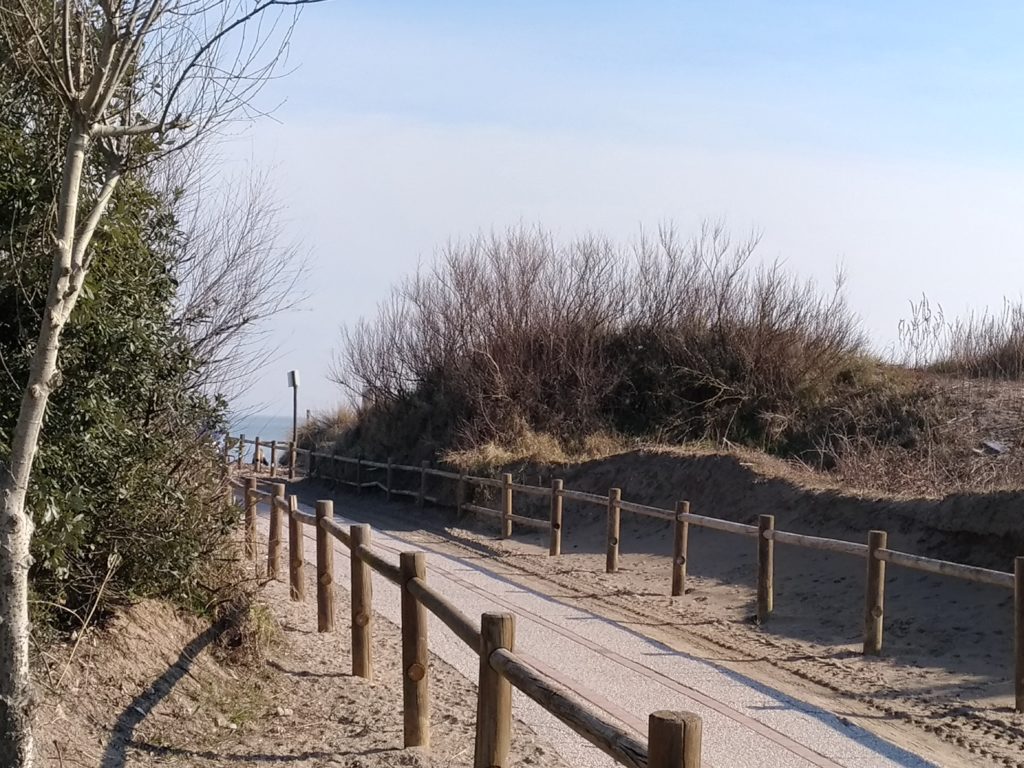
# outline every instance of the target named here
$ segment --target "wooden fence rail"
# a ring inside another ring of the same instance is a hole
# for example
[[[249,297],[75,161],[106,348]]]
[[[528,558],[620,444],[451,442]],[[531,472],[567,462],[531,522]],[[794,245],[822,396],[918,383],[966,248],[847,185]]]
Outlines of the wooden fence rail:
[[[514,616],[506,613],[484,613],[478,626],[447,598],[427,583],[427,557],[422,552],[401,552],[397,567],[372,549],[369,525],[352,525],[347,528],[333,519],[333,501],[317,501],[315,516],[300,512],[295,495],[282,502],[276,487],[269,506],[288,515],[289,584],[293,600],[304,599],[303,527],[310,526],[316,530],[317,615],[319,632],[332,632],[335,628],[333,585],[334,562],[331,538],[350,549],[351,589],[352,674],[371,680],[373,673],[373,595],[371,572],[375,572],[401,587],[402,680],[403,684],[403,740],[405,747],[430,747],[429,640],[426,615],[431,612],[480,658],[474,768],[509,768],[512,727],[511,688],[515,687],[619,763],[634,768],[701,768],[700,718],[690,713],[652,712],[647,744],[514,653]],[[271,529],[268,550],[281,547],[281,527]],[[258,498],[246,485],[246,500]]]
[[[605,495],[566,489],[561,480],[554,480],[549,488],[514,482],[510,474],[495,479],[431,468],[425,462],[418,466],[373,461],[316,452],[308,453],[333,465],[340,462],[386,470],[386,481],[360,485],[378,487],[390,497],[404,495],[414,498],[420,506],[440,501],[426,494],[428,477],[455,482],[455,505],[458,510],[498,520],[502,537],[512,536],[515,525],[549,531],[549,555],[561,555],[565,500],[605,507],[607,516],[606,569],[610,574],[618,570],[622,511],[663,520],[673,525],[673,548],[670,578],[672,597],[684,595],[688,560],[689,526],[695,526],[756,540],[757,566],[757,617],[762,623],[769,620],[774,608],[775,543],[862,558],[866,562],[863,652],[867,655],[881,654],[884,638],[885,564],[1014,591],[1012,626],[1014,642],[1014,686],[1016,711],[1024,713],[1024,582],[1017,572],[1024,568],[1024,557],[1015,558],[1012,573],[926,557],[887,548],[885,531],[870,532],[867,542],[846,541],[780,530],[762,517],[756,525],[691,513],[689,502],[681,502],[675,511],[624,500],[615,488]],[[514,512],[515,494],[550,498],[550,515],[548,521]],[[500,511],[468,502],[470,487],[498,489]],[[394,472],[414,473],[417,487],[412,489],[395,488]],[[310,464],[309,476],[323,477],[317,464]],[[240,445],[246,443],[244,436],[239,437]]]

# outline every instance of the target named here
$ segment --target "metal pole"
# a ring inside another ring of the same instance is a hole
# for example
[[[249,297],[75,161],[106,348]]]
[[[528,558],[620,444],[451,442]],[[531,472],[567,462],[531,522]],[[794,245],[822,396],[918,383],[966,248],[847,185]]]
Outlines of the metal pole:
[[[298,387],[294,385],[293,390],[293,428],[292,441],[297,444],[297,409],[298,411],[297,403],[298,403],[297,399]]]

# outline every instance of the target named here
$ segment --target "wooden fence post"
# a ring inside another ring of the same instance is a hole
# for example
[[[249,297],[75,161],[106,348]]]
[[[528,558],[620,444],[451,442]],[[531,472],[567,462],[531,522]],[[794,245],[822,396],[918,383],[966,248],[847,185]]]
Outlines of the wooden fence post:
[[[885,563],[876,556],[877,551],[887,547],[887,532],[874,530],[869,533],[864,621],[864,631],[863,654],[868,655],[877,655],[881,652],[883,641],[885,574]]]
[[[390,501],[392,499],[393,477],[393,462],[392,457],[389,456],[387,460],[386,477],[385,483],[386,489],[386,500]]]
[[[425,502],[427,483],[427,473],[426,471],[429,466],[429,461],[426,460],[421,461],[420,484],[417,499],[417,506],[421,507],[425,507]]]
[[[248,477],[245,481],[245,550],[248,557],[256,558],[257,528],[256,523],[258,498],[256,494],[257,486],[256,478]]]
[[[689,501],[678,501],[673,532],[673,550],[671,592],[672,597],[684,595],[687,571],[688,541],[689,522],[685,516],[691,511]]]
[[[277,451],[277,441],[271,441],[269,470],[270,476],[273,479],[276,475]]]
[[[1014,673],[1015,683],[1015,708],[1017,712],[1024,712],[1024,557],[1018,555],[1014,562],[1015,584],[1015,596],[1014,600],[1015,610],[1015,669]]]
[[[254,473],[259,474],[259,458],[261,450],[261,441],[259,436],[256,436],[254,443],[254,450],[252,464],[252,469]]]
[[[289,502],[288,528],[289,532],[289,574],[290,596],[293,601],[302,601],[305,597],[304,559],[304,553],[302,525],[296,517],[298,510],[298,501],[296,495],[290,495]]]
[[[563,479],[553,479],[551,486],[550,513],[550,531],[549,556],[557,556],[561,554],[562,518],[563,514]]]
[[[409,582],[414,579],[426,580],[426,558],[422,552],[402,552],[400,556],[400,568],[402,580],[401,605],[402,659],[403,668],[404,747],[428,746],[430,739],[429,716],[428,658],[428,628],[426,608],[417,601],[408,588]]]
[[[503,476],[502,489],[502,538],[511,538],[513,530],[512,526],[513,502],[513,494],[512,485],[513,477],[511,473],[505,473]]]
[[[318,632],[332,632],[334,628],[334,604],[333,581],[334,568],[333,561],[333,545],[331,536],[322,525],[322,519],[333,519],[333,500],[318,500],[316,504],[317,583]]]
[[[245,435],[240,433],[239,440],[237,462],[237,469],[241,470],[243,466],[244,457]]]
[[[370,567],[356,555],[356,549],[361,545],[369,548],[371,544],[371,526],[364,524],[350,526],[351,555],[350,559],[352,646],[352,675],[372,680],[373,673],[372,652],[372,579]]]
[[[360,456],[356,458],[355,471],[355,482],[356,494],[358,495],[362,493],[362,457]]]
[[[648,752],[648,768],[701,768],[702,721],[698,715],[686,712],[659,711],[652,713],[649,717]]]
[[[267,577],[275,580],[279,578],[280,570],[280,548],[282,536],[282,514],[277,500],[285,500],[285,488],[284,484],[277,483],[273,485],[273,490],[270,500],[270,518],[268,546]]]
[[[231,437],[229,432],[226,432],[224,437],[223,456],[223,462],[226,470],[230,465],[230,441]]]
[[[757,616],[758,622],[762,623],[766,621],[773,611],[774,603],[774,540],[767,538],[766,533],[774,531],[775,519],[774,515],[761,514],[758,519],[758,537],[757,560],[758,569],[757,592]]]
[[[456,488],[456,510],[457,514],[461,515],[466,501],[466,493],[467,485],[465,472],[460,472]]]
[[[620,525],[621,509],[620,505],[621,499],[621,489],[613,488],[609,490],[608,499],[607,538],[606,573],[614,573],[618,571],[619,553]]]
[[[297,455],[295,443],[293,441],[289,441],[289,469],[288,476],[289,480],[295,480],[295,467]]]
[[[502,648],[511,651],[514,647],[514,615],[507,613],[484,613],[481,622],[480,671],[479,675],[474,768],[508,768],[511,733],[511,684],[490,665],[490,657],[495,650]]]

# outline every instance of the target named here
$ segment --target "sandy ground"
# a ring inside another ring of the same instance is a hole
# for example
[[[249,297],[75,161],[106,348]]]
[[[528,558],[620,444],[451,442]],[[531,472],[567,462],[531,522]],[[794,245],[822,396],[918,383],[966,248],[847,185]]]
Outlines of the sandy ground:
[[[124,766],[249,766],[279,764],[300,767],[390,768],[394,766],[454,767],[472,765],[476,697],[474,685],[440,660],[432,658],[432,744],[429,752],[402,749],[401,645],[397,627],[379,619],[374,635],[375,681],[352,677],[347,633],[317,634],[315,602],[292,603],[283,584],[270,582],[259,595],[278,631],[265,664],[247,667],[223,665],[210,652],[216,634],[160,603],[141,603],[115,619],[110,626],[88,636],[58,693],[48,691],[40,708],[38,735],[44,767],[82,766],[113,768]],[[517,765],[563,768],[566,764],[521,723],[515,724],[513,755]],[[348,613],[348,593],[338,589],[336,607],[342,617]],[[59,657],[68,649],[51,649],[55,676],[60,674]],[[315,594],[315,584],[310,576],[307,594]]]
[[[365,495],[357,505],[339,500],[336,511],[396,532],[418,530],[436,534],[434,546],[487,558],[488,565],[533,588],[624,623],[653,638],[720,663],[848,718],[893,742],[908,747],[944,766],[1024,766],[1024,716],[1012,712],[1012,595],[1004,590],[893,569],[888,574],[885,652],[879,659],[860,656],[864,571],[863,560],[776,546],[776,614],[762,627],[753,622],[755,554],[752,540],[691,528],[688,590],[684,598],[669,599],[669,527],[661,522],[623,514],[621,571],[611,575],[604,573],[604,518],[598,509],[567,508],[562,557],[548,558],[545,536],[519,529],[512,540],[497,540],[494,522],[457,519],[448,509],[421,510],[405,503],[367,503]],[[309,497],[328,493],[313,486],[303,493]]]

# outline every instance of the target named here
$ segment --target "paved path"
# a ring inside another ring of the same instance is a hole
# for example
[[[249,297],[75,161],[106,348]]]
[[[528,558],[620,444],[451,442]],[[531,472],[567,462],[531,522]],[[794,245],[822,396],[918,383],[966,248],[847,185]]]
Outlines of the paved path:
[[[696,711],[703,719],[705,764],[719,768],[935,768],[932,764],[822,710],[808,705],[731,672],[672,649],[620,625],[522,587],[486,569],[479,562],[432,552],[429,538],[410,533],[386,533],[374,530],[372,546],[397,565],[399,551],[419,550],[428,551],[428,581],[472,617],[487,611],[509,611],[516,615],[516,652],[645,738],[647,713],[662,709]],[[572,764],[584,768],[610,768],[617,764],[517,691],[513,698],[515,713]],[[479,658],[431,615],[429,630],[431,651],[475,682]],[[400,623],[400,590],[378,574],[374,576],[374,611],[393,623]],[[336,585],[349,589],[349,549],[336,542]],[[306,527],[306,563],[316,562],[313,530]],[[339,617],[339,631],[347,631],[348,617]]]

